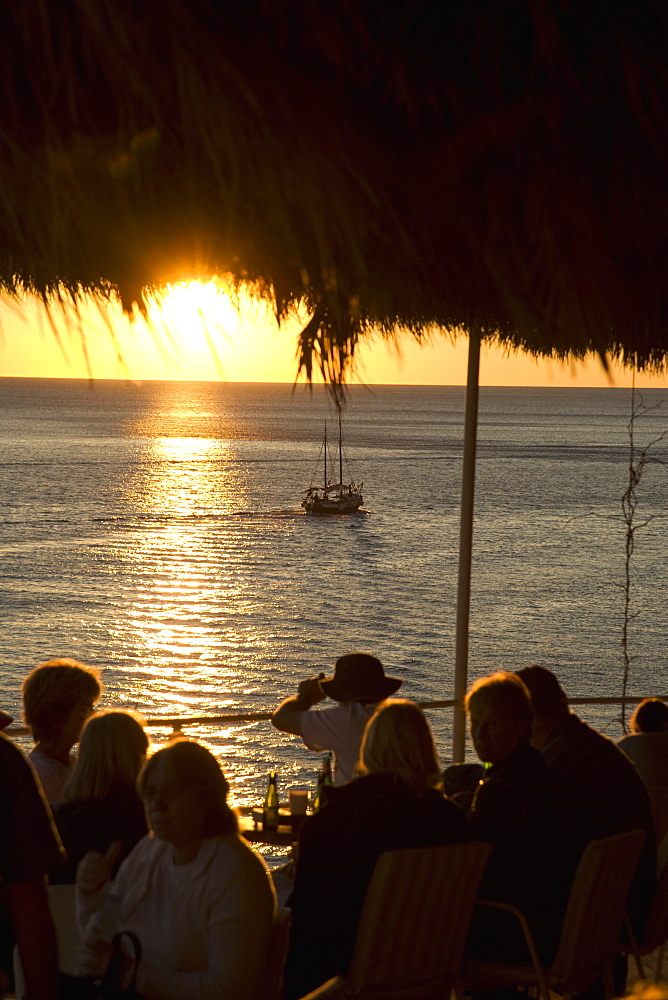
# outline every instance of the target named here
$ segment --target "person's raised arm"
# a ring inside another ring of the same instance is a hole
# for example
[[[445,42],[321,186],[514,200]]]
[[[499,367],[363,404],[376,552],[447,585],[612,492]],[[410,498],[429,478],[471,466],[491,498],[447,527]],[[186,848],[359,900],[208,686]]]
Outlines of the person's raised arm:
[[[302,713],[309,710],[312,706],[327,698],[320,686],[320,682],[325,676],[323,672],[318,675],[308,678],[299,683],[297,695],[289,697],[282,702],[273,714],[271,721],[273,726],[283,732],[298,736],[302,736],[301,717]]]

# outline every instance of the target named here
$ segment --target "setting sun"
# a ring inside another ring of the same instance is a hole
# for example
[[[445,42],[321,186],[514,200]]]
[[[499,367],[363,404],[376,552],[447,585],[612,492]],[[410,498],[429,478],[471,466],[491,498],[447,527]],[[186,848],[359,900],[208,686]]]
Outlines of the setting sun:
[[[149,301],[148,310],[149,322],[177,340],[192,353],[208,351],[210,356],[217,356],[221,348],[220,338],[231,342],[238,333],[241,320],[241,305],[239,301],[234,305],[223,284],[213,279],[207,282],[193,281],[168,286],[163,291],[155,293]]]

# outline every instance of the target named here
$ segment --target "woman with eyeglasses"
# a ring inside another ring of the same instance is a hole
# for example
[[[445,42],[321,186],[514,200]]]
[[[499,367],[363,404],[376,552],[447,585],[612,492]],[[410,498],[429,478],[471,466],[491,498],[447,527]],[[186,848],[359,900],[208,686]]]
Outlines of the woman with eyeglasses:
[[[137,985],[140,994],[148,1000],[253,1000],[260,996],[275,907],[275,894],[264,863],[238,834],[237,816],[227,803],[228,784],[215,757],[200,744],[180,739],[156,752],[144,765],[138,783],[151,833],[140,842],[121,866],[113,884],[108,878],[115,859],[114,844],[107,853],[89,852],[77,868],[77,900],[80,928],[85,942],[79,965],[79,974],[101,975],[109,959],[111,936],[120,929],[133,931],[141,940],[143,956],[138,968]]]

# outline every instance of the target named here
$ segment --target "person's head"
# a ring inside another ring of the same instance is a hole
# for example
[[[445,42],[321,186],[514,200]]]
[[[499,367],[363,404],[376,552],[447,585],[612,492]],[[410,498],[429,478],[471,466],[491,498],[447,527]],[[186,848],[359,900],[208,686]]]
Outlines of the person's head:
[[[554,673],[541,665],[531,665],[518,670],[516,674],[526,686],[530,695],[533,717],[532,743],[539,747],[554,729],[559,726],[570,713],[567,697]]]
[[[379,704],[366,726],[360,750],[359,772],[363,774],[382,773],[397,774],[418,791],[422,792],[431,787],[441,787],[441,769],[432,731],[421,708],[414,702],[404,699],[388,699]]]
[[[482,761],[494,764],[501,762],[513,751],[520,742],[530,738],[533,718],[529,693],[525,685],[515,674],[508,672],[499,672],[480,679],[473,684],[466,697],[465,707],[469,715],[471,736],[476,752]]]
[[[375,657],[365,653],[344,654],[336,660],[334,677],[320,681],[320,689],[329,697],[343,704],[355,701],[372,704],[380,701],[395,693],[401,685],[401,679],[385,676],[382,662]]]
[[[68,800],[100,800],[112,795],[136,790],[136,783],[139,772],[146,758],[149,743],[141,718],[132,712],[115,710],[92,715],[83,725],[76,764],[63,790],[63,799]]]
[[[22,688],[24,719],[36,742],[47,742],[59,740],[72,746],[78,741],[83,724],[93,712],[102,690],[99,670],[68,658],[58,658],[40,664],[32,670],[24,680]]]
[[[661,698],[647,698],[639,703],[631,716],[630,723],[631,732],[635,734],[641,733],[658,732],[668,731],[668,706]]]
[[[236,832],[238,828],[237,814],[226,804],[229,785],[215,757],[203,745],[184,739],[177,739],[149,757],[139,775],[138,786],[140,797],[144,800],[148,822],[155,836],[171,843],[178,848],[215,836]]]

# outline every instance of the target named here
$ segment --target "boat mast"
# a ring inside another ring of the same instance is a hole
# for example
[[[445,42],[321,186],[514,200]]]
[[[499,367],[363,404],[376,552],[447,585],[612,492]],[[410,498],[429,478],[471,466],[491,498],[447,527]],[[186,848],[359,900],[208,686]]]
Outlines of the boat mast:
[[[325,420],[324,448],[324,486],[323,488],[326,492],[327,486],[327,424]]]
[[[342,484],[343,482],[342,467],[342,441],[341,418],[341,404],[339,401],[338,408],[339,438],[339,483]]]

